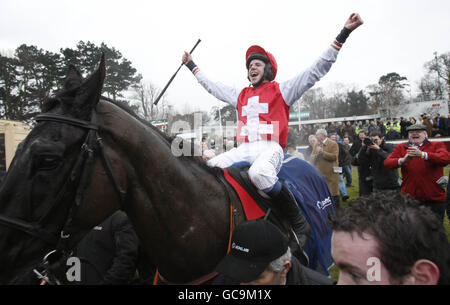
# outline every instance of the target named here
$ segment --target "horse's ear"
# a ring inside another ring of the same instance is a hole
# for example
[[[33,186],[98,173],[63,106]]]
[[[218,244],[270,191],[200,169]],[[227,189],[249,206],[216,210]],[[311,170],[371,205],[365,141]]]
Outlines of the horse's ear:
[[[71,64],[68,69],[65,80],[64,87],[65,90],[70,90],[79,87],[82,83],[83,79],[81,74],[75,66]]]
[[[101,60],[99,66],[96,71],[83,82],[77,92],[76,97],[74,103],[76,107],[87,108],[85,107],[94,108],[99,101],[101,94],[106,73],[105,60],[104,52],[102,53]]]

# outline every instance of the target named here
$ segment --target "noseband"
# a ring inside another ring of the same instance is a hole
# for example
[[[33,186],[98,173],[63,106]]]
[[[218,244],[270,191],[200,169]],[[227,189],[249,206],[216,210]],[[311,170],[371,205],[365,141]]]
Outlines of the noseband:
[[[36,116],[36,122],[47,121],[71,125],[88,130],[87,134],[78,157],[64,186],[64,188],[71,186],[75,189],[75,198],[72,203],[63,227],[58,235],[43,228],[43,224],[39,222],[29,222],[16,218],[0,215],[0,224],[16,230],[19,230],[27,234],[42,240],[51,245],[56,245],[56,249],[47,254],[44,258],[44,264],[60,259],[66,253],[70,251],[68,248],[68,241],[71,234],[76,232],[73,220],[83,200],[83,195],[89,180],[93,166],[94,155],[97,151],[100,154],[103,166],[120,200],[120,208],[123,209],[126,192],[120,186],[117,180],[114,176],[110,162],[105,153],[102,139],[97,132],[99,128],[95,109],[93,109],[90,122],[69,117],[64,115],[54,114],[41,114]],[[62,200],[65,192],[61,192],[61,196],[58,196],[46,215],[49,215],[52,209],[56,208]],[[74,184],[78,181],[77,185]]]

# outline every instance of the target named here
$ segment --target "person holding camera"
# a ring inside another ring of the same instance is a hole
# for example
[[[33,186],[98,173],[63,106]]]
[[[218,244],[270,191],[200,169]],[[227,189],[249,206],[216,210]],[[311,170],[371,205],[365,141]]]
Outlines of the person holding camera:
[[[420,124],[415,124],[407,128],[409,141],[406,143],[398,144],[392,153],[385,159],[384,164],[387,168],[394,169],[401,167],[402,179],[401,192],[405,194],[409,194],[411,197],[420,201],[422,205],[429,207],[437,216],[439,221],[442,223],[445,214],[446,188],[445,178],[443,168],[450,163],[450,155],[444,143],[436,141],[432,142],[427,139],[427,126]]]
[[[380,132],[373,132],[370,134],[370,138],[365,138],[364,144],[368,146],[368,155],[369,165],[371,169],[373,179],[372,181],[373,191],[390,190],[397,190],[400,188],[399,184],[399,180],[398,169],[385,168],[384,161],[394,150],[395,145],[384,142],[384,138]]]

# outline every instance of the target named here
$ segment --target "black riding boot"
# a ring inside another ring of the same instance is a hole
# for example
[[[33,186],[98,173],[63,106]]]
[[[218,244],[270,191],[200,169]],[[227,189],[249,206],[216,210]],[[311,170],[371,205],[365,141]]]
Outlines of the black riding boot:
[[[299,247],[301,252],[302,252],[311,233],[311,229],[309,224],[305,218],[300,212],[294,196],[283,184],[280,193],[273,198],[279,209],[288,220],[290,223],[296,236],[297,247]],[[292,249],[293,252],[298,249]]]

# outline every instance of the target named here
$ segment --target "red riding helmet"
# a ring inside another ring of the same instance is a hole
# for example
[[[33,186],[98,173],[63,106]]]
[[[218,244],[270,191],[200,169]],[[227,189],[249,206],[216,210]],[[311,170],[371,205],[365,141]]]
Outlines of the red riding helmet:
[[[271,81],[275,79],[277,72],[277,63],[273,55],[265,50],[261,47],[256,45],[252,45],[254,46],[249,47],[246,53],[246,65],[247,71],[251,60],[255,59],[259,59],[264,61],[267,65],[269,62],[271,67],[270,71],[265,71],[265,77],[266,77]]]

